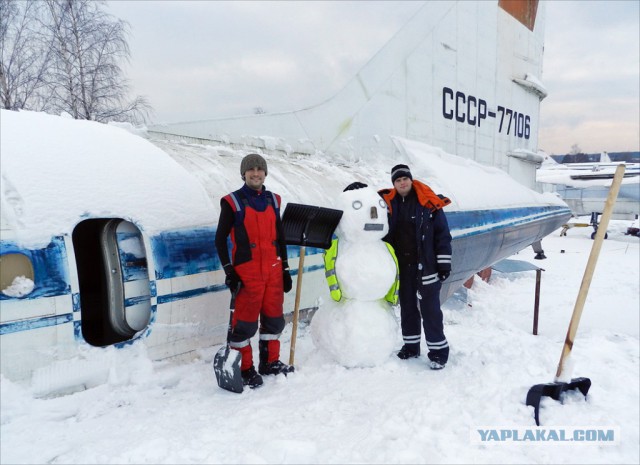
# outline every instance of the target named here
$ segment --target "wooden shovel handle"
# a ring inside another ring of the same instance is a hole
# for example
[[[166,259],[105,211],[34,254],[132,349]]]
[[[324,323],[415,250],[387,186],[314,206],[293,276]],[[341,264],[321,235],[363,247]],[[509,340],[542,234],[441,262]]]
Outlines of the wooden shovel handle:
[[[305,247],[301,245],[300,251],[296,289],[295,303],[294,308],[292,324],[292,330],[290,348],[290,352],[289,365],[293,366],[294,362],[295,346],[296,342],[300,300],[302,283],[302,278],[304,265]]]
[[[608,196],[606,200],[600,223],[597,230],[577,298],[561,355],[556,374],[556,381],[560,379],[562,374],[564,362],[571,351],[581,316],[592,279],[597,261],[607,229],[609,221],[612,215],[615,202],[618,195],[624,174],[625,168],[625,164],[619,164],[616,170]]]

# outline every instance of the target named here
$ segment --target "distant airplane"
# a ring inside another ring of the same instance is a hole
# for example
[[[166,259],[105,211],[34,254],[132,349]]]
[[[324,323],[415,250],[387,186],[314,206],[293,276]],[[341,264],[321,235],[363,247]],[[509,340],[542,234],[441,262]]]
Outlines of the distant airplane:
[[[621,163],[625,163],[625,172],[623,182],[614,208],[613,217],[619,219],[636,219],[640,213],[640,163],[612,162],[606,152],[602,152],[598,162],[576,163],[558,163],[550,157],[546,158],[536,173],[536,178],[539,183],[549,186],[546,190],[556,192],[569,206],[575,216],[598,214],[602,213],[616,167]]]
[[[353,181],[370,182],[381,188],[390,184],[388,169],[399,161],[410,162],[414,175],[442,191],[454,201],[446,210],[454,239],[453,273],[441,292],[444,300],[477,272],[540,240],[566,222],[571,212],[556,196],[534,193],[536,165],[543,159],[537,153],[539,103],[546,93],[541,82],[543,16],[536,1],[506,1],[492,2],[429,2],[334,98],[306,110],[152,128],[152,142],[109,125],[27,112],[2,111],[2,193],[0,253],[0,370],[7,379],[29,383],[37,395],[66,392],[104,380],[109,375],[108,348],[143,347],[152,359],[180,359],[196,357],[199,350],[225,341],[229,295],[214,244],[220,197],[240,186],[239,165],[241,155],[257,150],[269,159],[267,186],[291,202],[331,206],[332,199]],[[328,295],[320,249],[307,251],[301,309],[315,309]],[[290,266],[295,270],[299,250],[290,247]],[[294,296],[287,293],[285,304],[290,312]],[[214,149],[193,142],[217,145]]]

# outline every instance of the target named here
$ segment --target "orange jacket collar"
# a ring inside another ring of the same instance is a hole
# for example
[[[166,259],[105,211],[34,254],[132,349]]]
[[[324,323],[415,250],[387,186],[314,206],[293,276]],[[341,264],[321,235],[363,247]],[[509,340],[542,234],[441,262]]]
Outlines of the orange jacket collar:
[[[412,186],[416,193],[419,203],[432,211],[438,210],[450,204],[451,200],[446,197],[439,197],[428,185],[416,180],[412,180]],[[397,190],[394,188],[389,189],[380,190],[380,193],[386,202],[390,213],[392,212],[392,205],[391,203],[397,194]]]

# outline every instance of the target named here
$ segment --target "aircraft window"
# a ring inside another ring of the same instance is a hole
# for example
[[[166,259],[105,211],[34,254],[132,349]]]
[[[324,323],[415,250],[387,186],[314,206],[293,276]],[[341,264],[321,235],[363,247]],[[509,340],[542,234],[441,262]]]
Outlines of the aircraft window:
[[[0,256],[0,288],[3,294],[12,297],[22,297],[32,292],[35,286],[34,281],[34,270],[30,259],[25,255],[18,253],[11,253]]]
[[[82,335],[89,344],[96,346],[105,346],[129,340],[135,337],[137,333],[148,326],[151,316],[149,273],[143,238],[140,231],[134,224],[118,218],[97,218],[83,221],[76,226],[72,236],[78,274],[81,311],[81,321]]]

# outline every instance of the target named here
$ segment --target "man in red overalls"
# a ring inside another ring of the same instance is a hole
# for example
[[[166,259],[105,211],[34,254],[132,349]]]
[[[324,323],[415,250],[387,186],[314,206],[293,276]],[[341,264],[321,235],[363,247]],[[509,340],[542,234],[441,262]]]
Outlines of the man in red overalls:
[[[230,343],[230,347],[241,352],[241,372],[244,385],[254,388],[264,384],[261,375],[287,374],[294,371],[294,367],[284,364],[279,360],[280,346],[279,337],[285,325],[283,314],[284,292],[289,292],[293,286],[289,270],[284,232],[280,216],[281,197],[265,189],[263,184],[267,174],[266,160],[258,154],[248,154],[241,162],[240,173],[245,183],[240,189],[221,198],[221,210],[215,242],[217,251],[226,275],[225,283],[232,292],[237,291]],[[258,330],[258,317],[260,317],[259,354],[259,365],[257,373],[253,363],[251,339]],[[232,257],[230,261],[227,241],[230,235],[232,246]]]

